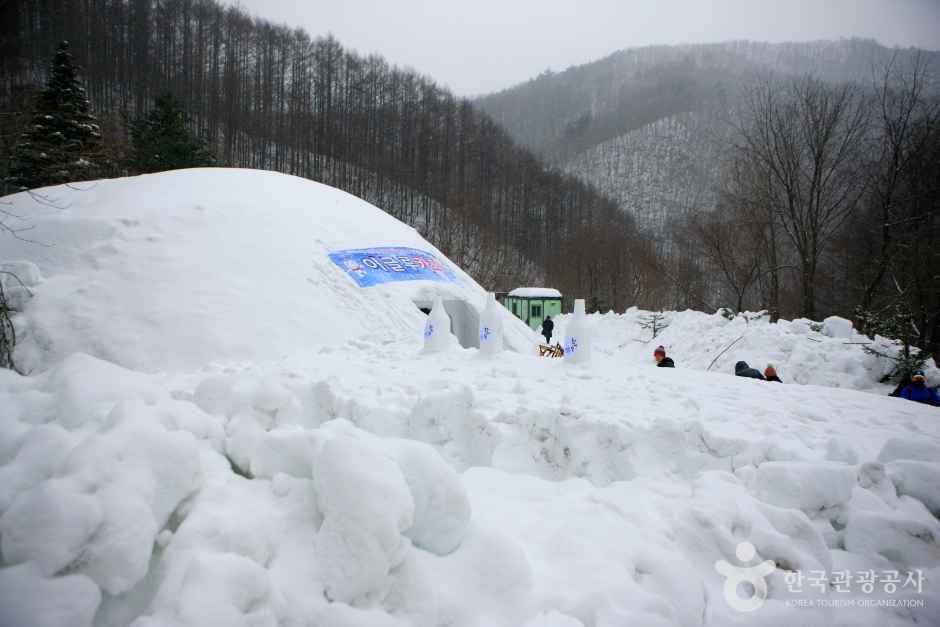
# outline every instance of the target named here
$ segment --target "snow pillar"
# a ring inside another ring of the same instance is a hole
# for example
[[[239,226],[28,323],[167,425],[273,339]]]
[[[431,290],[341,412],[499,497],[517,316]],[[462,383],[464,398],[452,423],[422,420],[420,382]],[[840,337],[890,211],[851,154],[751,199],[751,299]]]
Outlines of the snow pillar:
[[[456,339],[450,331],[451,325],[451,321],[449,316],[446,312],[441,297],[437,296],[433,304],[432,309],[425,326],[424,335],[424,345],[423,352],[428,353],[439,352],[447,350],[453,347],[456,343]]]
[[[571,320],[566,327],[564,342],[564,357],[567,362],[574,363],[585,363],[590,361],[591,353],[591,342],[590,333],[585,313],[585,299],[575,299],[574,310]]]
[[[491,355],[500,353],[503,349],[503,318],[501,310],[502,306],[497,303],[494,293],[488,293],[487,302],[480,320],[479,334],[480,344],[480,350],[482,354]]]

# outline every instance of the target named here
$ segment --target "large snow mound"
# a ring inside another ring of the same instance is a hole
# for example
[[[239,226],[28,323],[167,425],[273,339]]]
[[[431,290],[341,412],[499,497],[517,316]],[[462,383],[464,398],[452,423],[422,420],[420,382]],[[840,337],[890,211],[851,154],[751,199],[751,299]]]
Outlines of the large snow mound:
[[[0,241],[0,262],[15,270],[35,295],[25,302],[17,361],[26,371],[46,367],[74,352],[84,352],[134,369],[159,370],[201,366],[212,361],[277,359],[298,352],[338,346],[351,340],[381,343],[421,336],[425,318],[415,303],[432,302],[435,296],[465,302],[477,317],[485,305],[485,291],[412,229],[372,205],[342,191],[304,179],[271,172],[231,169],[195,169],[49,188],[8,196],[5,210],[30,227],[27,242],[6,237]],[[436,255],[456,276],[453,283],[424,281],[400,282],[361,288],[327,256],[334,251],[387,246],[416,248]],[[528,351],[535,341],[529,330],[507,313],[505,338],[511,347]],[[470,319],[468,336],[476,336],[475,319]]]

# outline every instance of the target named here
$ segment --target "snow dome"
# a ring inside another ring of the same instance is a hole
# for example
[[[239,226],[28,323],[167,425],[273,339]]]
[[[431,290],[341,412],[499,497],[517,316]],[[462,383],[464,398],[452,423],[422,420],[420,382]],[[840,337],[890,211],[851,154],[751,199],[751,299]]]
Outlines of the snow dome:
[[[363,339],[385,342],[410,339],[419,347],[425,310],[440,295],[452,321],[452,330],[465,348],[478,345],[478,320],[487,298],[483,289],[414,230],[370,204],[340,190],[300,178],[264,171],[232,169],[194,169],[49,188],[11,196],[11,211],[32,226],[28,242],[5,238],[0,263],[17,263],[18,274],[26,274],[34,295],[26,304],[25,328],[19,332],[18,364],[27,370],[43,369],[74,352],[83,352],[132,368],[152,371],[198,366],[214,361],[278,359],[292,354]],[[511,348],[526,352],[536,341],[529,331],[506,311],[506,344]]]

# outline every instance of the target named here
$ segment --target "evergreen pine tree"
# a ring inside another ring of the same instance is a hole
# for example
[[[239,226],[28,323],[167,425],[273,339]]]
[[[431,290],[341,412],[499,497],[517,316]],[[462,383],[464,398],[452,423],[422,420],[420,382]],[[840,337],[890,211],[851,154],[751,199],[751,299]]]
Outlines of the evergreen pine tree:
[[[69,43],[63,41],[57,49],[46,86],[37,96],[32,117],[18,143],[14,146],[7,183],[16,191],[44,186],[94,178],[101,174],[100,129],[96,119],[90,112],[90,105],[84,88],[78,78],[78,71],[69,52]]]
[[[923,369],[931,356],[929,352],[918,349],[915,345],[920,338],[920,332],[915,323],[915,315],[906,302],[898,301],[892,306],[877,312],[856,307],[856,319],[860,328],[869,338],[874,339],[876,335],[897,340],[900,344],[900,349],[897,354],[887,354],[876,348],[864,345],[863,349],[866,353],[895,361],[895,366],[891,373],[885,377],[884,381],[893,380],[910,382],[911,372]]]
[[[145,116],[130,123],[131,151],[129,169],[136,173],[147,173],[185,168],[210,166],[215,165],[215,160],[205,143],[188,130],[185,115],[179,102],[171,95],[165,94],[156,99],[154,108]]]

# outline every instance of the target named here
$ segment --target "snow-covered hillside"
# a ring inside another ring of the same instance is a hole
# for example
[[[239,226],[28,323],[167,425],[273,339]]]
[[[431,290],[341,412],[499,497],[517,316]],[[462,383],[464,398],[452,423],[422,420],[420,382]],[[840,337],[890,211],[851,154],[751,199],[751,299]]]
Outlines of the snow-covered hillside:
[[[707,348],[673,345],[665,334],[697,327],[705,340],[708,323],[676,323],[662,336],[681,367],[653,368],[646,344],[633,353],[613,344],[628,322],[618,316],[597,320],[593,362],[576,366],[525,351],[532,334],[505,319],[518,350],[487,357],[472,347],[422,354],[422,315],[415,306],[436,295],[448,298],[460,318],[484,293],[455,267],[455,282],[420,280],[363,287],[326,256],[337,248],[408,245],[444,258],[403,225],[347,195],[313,183],[267,173],[210,170],[173,173],[43,191],[53,206],[14,196],[16,211],[38,225],[30,235],[48,247],[0,240],[0,260],[15,260],[35,296],[18,295],[23,362],[35,370],[28,377],[0,370],[0,625],[84,627],[342,626],[565,627],[780,625],[940,625],[940,418],[936,409],[897,399],[814,385],[773,385],[695,369]],[[731,607],[722,568],[773,560],[762,607],[746,613]],[[782,356],[793,347],[768,334],[760,346],[778,351],[781,376],[794,378]],[[819,582],[845,572],[853,576],[846,590]],[[870,591],[854,577],[870,571],[876,579]],[[837,369],[820,360],[819,373]]]
[[[716,122],[714,113],[685,113],[663,118],[641,128],[598,144],[571,158],[564,166],[565,171],[590,183],[636,217],[639,224],[652,233],[663,236],[667,231],[667,222],[690,211],[711,208],[715,200],[714,183],[718,175],[721,141],[729,130]]]
[[[809,73],[834,85],[852,81],[864,86],[871,85],[872,69],[888,66],[905,67],[916,57],[934,77],[940,72],[940,51],[887,48],[869,39],[844,39],[836,41],[782,42],[731,41],[718,43],[646,46],[621,50],[601,59],[555,73],[547,71],[526,82],[478,99],[477,103],[522,143],[603,192],[636,216],[639,227],[660,236],[665,220],[681,218],[687,211],[713,208],[715,191],[719,186],[720,155],[734,131],[733,123],[755,79],[797,77]]]

